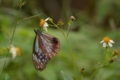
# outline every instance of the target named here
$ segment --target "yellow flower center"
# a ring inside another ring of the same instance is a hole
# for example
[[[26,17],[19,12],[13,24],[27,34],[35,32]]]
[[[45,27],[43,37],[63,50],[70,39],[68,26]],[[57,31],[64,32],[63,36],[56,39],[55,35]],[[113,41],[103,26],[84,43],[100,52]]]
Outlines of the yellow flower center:
[[[19,47],[14,48],[16,49],[16,52],[19,57],[20,55],[20,51]]]
[[[41,19],[39,25],[41,27],[44,25],[45,21],[44,19]]]
[[[109,37],[105,37],[103,38],[104,42],[108,43],[109,41],[110,43],[110,38]]]

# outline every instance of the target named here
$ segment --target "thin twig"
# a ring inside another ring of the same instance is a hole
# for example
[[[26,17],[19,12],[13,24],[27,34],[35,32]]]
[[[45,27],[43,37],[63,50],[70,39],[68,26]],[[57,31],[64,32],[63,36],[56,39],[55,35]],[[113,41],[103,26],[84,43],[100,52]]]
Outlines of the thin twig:
[[[18,21],[17,24],[24,20],[31,19],[42,14],[43,13],[39,14],[29,17],[23,19]]]

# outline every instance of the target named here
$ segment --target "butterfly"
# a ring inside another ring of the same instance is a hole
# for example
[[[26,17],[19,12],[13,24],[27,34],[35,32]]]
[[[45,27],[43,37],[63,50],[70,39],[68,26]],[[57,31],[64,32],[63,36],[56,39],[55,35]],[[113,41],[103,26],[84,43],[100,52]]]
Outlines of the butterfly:
[[[36,34],[34,41],[33,48],[33,53],[32,58],[33,56],[33,62],[36,69],[37,70],[41,71],[45,69],[47,64],[49,60],[57,54],[60,48],[60,43],[59,39],[50,35],[44,33],[40,30],[34,30],[34,31]]]

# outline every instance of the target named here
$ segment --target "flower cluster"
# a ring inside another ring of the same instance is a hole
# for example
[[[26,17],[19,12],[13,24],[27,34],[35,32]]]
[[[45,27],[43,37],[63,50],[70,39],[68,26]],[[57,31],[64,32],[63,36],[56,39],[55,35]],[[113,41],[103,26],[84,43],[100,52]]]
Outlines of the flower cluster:
[[[119,51],[115,50],[114,49],[113,54],[110,60],[108,61],[111,63],[115,62],[117,58],[118,54],[118,52]]]
[[[103,47],[108,47],[106,46],[112,47],[114,45],[111,45],[115,42],[108,37],[104,37],[102,41],[99,43],[103,43]]]
[[[47,27],[49,26],[47,22],[50,18],[51,17],[46,18],[45,20],[43,19],[40,20],[39,26],[43,28],[43,30],[47,31]]]
[[[13,60],[16,56],[20,56],[20,51],[19,47],[16,47],[12,45],[10,47],[10,52],[12,55]]]
[[[108,48],[108,47],[112,47],[113,45],[111,44],[116,43],[108,37],[104,37],[102,41],[99,43],[103,43],[103,47]],[[112,56],[109,61],[111,63],[115,62],[117,58],[118,54],[118,51],[116,50],[114,50]]]

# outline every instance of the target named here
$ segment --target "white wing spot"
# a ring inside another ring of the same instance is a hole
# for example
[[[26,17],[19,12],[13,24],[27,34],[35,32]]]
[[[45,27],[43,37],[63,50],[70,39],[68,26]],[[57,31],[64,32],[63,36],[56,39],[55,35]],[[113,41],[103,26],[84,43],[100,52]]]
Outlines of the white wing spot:
[[[38,62],[41,62],[40,58],[39,60],[38,58]]]
[[[38,68],[39,70],[39,65]]]
[[[44,57],[47,58],[47,56]]]
[[[46,60],[43,62],[48,62]]]
[[[34,54],[33,58],[36,62],[37,60],[37,56],[35,55]]]
[[[39,57],[42,58],[42,56]]]
[[[44,61],[44,59],[41,60]]]

